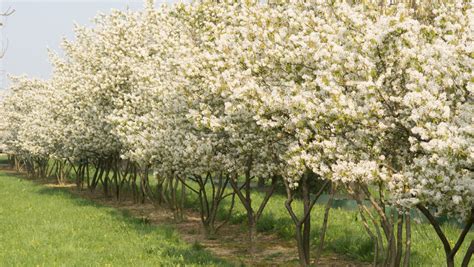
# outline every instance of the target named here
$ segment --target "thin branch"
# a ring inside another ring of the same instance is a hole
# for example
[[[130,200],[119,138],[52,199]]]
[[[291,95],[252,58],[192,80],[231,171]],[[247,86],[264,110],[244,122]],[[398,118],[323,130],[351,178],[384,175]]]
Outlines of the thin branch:
[[[451,247],[445,235],[440,226],[434,217],[427,208],[420,204],[419,203],[416,207],[423,213],[435,230],[435,231],[442,242],[446,253],[447,255],[451,251]]]
[[[10,6],[4,13],[0,13],[0,16],[9,16],[13,14],[16,10],[11,8]]]
[[[462,232],[457,241],[450,254],[453,256],[457,253],[461,246],[466,236],[469,232],[474,222],[474,207],[471,211],[470,216],[467,221],[465,226]]]
[[[181,183],[187,187],[189,189],[199,195],[199,192],[186,183],[184,179],[183,180],[180,176],[176,176]]]

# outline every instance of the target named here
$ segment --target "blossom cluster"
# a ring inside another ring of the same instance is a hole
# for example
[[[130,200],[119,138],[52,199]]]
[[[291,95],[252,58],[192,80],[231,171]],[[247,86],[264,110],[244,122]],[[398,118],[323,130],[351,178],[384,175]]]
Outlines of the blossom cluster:
[[[36,156],[77,159],[119,156],[143,166],[150,166],[163,175],[193,175],[207,172],[232,174],[250,171],[252,176],[267,177],[279,175],[296,188],[305,170],[311,170],[319,177],[346,184],[384,184],[394,204],[408,207],[421,203],[458,218],[464,218],[474,205],[473,143],[474,129],[473,105],[474,81],[474,12],[471,4],[459,1],[433,8],[428,16],[422,16],[404,5],[392,6],[381,10],[377,5],[347,4],[343,1],[291,1],[287,3],[217,3],[210,0],[155,8],[150,1],[143,11],[116,11],[96,18],[94,28],[76,27],[76,40],[63,42],[64,56],[51,55],[54,72],[51,80],[43,81],[15,77],[9,94],[2,102],[3,141],[11,153]]]

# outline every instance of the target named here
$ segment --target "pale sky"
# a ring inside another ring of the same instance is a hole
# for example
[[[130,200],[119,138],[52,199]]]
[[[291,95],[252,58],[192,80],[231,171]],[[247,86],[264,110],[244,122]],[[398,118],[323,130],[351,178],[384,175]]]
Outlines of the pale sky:
[[[10,7],[15,9],[15,13],[3,20],[4,26],[0,31],[0,44],[4,47],[8,44],[4,58],[0,59],[0,89],[7,87],[7,73],[15,75],[25,74],[31,77],[48,78],[51,72],[51,67],[48,60],[48,48],[58,52],[62,37],[73,39],[73,24],[91,25],[90,20],[99,12],[109,12],[111,8],[124,9],[128,7],[132,9],[141,9],[145,2],[141,0],[76,0],[72,1],[62,0],[0,0],[0,9],[2,13]],[[172,2],[172,0],[166,1],[156,1],[157,5],[163,2]]]

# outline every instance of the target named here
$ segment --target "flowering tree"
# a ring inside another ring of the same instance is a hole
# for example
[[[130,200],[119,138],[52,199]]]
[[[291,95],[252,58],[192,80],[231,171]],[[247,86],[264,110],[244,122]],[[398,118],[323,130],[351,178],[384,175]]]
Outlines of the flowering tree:
[[[16,155],[25,161],[25,166],[29,173],[36,177],[42,177],[46,176],[47,160],[49,156],[49,150],[50,140],[48,134],[48,122],[51,120],[44,104],[47,100],[50,90],[47,82],[36,80],[30,80],[25,77],[17,77],[12,79],[12,86],[9,93],[2,102],[5,127],[4,143],[7,147],[7,152]],[[17,164],[17,168],[21,167]]]
[[[392,154],[390,166],[398,172],[396,181],[401,184],[393,184],[400,194],[394,197],[397,204],[416,207],[427,217],[443,243],[448,266],[454,266],[454,257],[474,221],[474,193],[473,189],[474,183],[472,168],[472,122],[473,118],[472,107],[473,48],[471,44],[473,39],[472,4],[458,4],[445,6],[432,10],[435,16],[424,23],[399,19],[399,24],[384,37],[385,45],[379,50],[380,70],[376,85],[380,95],[380,101],[386,109],[384,118],[389,118],[389,126],[399,139],[400,149]],[[430,207],[438,214],[446,214],[466,223],[465,227],[455,245],[451,247],[431,212]],[[469,261],[467,254],[465,261]]]
[[[344,65],[338,65],[337,58],[341,61],[347,59],[338,54],[344,51],[345,36],[341,35],[347,29],[332,10],[342,8],[326,5],[287,4],[279,6],[257,6],[249,9],[245,23],[240,26],[234,39],[225,36],[226,42],[239,43],[233,49],[234,57],[238,60],[233,64],[241,68],[240,72],[249,75],[246,79],[239,75],[239,80],[248,82],[237,86],[233,91],[233,100],[228,106],[235,110],[248,109],[260,132],[275,144],[270,155],[276,155],[271,161],[278,164],[277,173],[283,177],[287,188],[288,198],[286,206],[296,226],[296,236],[301,265],[306,265],[310,263],[309,249],[310,213],[318,197],[328,185],[327,179],[320,188],[310,189],[310,182],[324,174],[320,169],[334,161],[332,150],[336,147],[334,129],[338,130],[337,123],[343,125],[352,113],[347,106],[351,104],[340,98],[344,88],[338,85],[337,75],[342,76]],[[299,219],[292,208],[296,188],[301,188],[304,205],[304,215]],[[311,193],[315,193],[312,200]]]
[[[193,96],[195,104],[189,111],[189,117],[196,128],[208,134],[214,138],[214,149],[222,159],[213,160],[230,179],[230,185],[246,210],[249,233],[250,250],[253,254],[256,235],[256,225],[265,207],[274,191],[276,183],[276,168],[277,164],[272,137],[262,132],[254,119],[254,113],[244,106],[237,106],[236,93],[243,87],[252,87],[256,85],[250,72],[242,67],[241,60],[234,49],[240,49],[242,31],[247,29],[255,11],[261,8],[253,4],[217,5],[209,3],[195,6],[196,10],[189,22],[196,35],[200,38],[197,44],[201,52],[196,56],[198,71],[188,78],[198,87],[188,94]],[[258,206],[252,203],[250,182],[257,176],[271,181],[271,185],[266,192],[264,199]],[[203,20],[206,24],[200,32],[196,32]],[[243,184],[239,185],[239,179],[243,179]]]
[[[365,110],[358,118],[350,133],[339,144],[340,153],[334,153],[338,159],[330,168],[329,177],[347,184],[356,182],[369,199],[382,220],[381,225],[389,244],[388,259],[398,265],[401,260],[402,227],[404,220],[409,228],[409,217],[400,213],[407,207],[415,206],[425,214],[442,240],[446,253],[448,266],[454,266],[454,256],[472,225],[472,171],[467,166],[473,165],[469,155],[472,146],[472,140],[468,133],[472,119],[470,85],[472,78],[472,49],[469,44],[472,39],[472,24],[469,19],[472,15],[472,8],[469,4],[446,5],[432,11],[435,17],[416,18],[402,7],[387,9],[385,15],[375,18],[373,25],[363,31],[367,50],[361,50],[361,55],[370,60],[368,76],[349,83],[357,88],[357,105]],[[439,226],[427,207],[434,208],[440,214],[445,213],[465,222],[465,227],[455,245],[452,249]],[[389,201],[383,202],[372,197],[366,185],[377,185],[380,189],[379,197],[386,193]],[[396,222],[384,215],[386,203],[399,210],[399,214],[391,216]],[[397,233],[389,229],[392,223],[396,223]],[[408,227],[406,239],[410,239]],[[408,262],[408,251],[404,262]],[[356,28],[357,22],[350,26]]]

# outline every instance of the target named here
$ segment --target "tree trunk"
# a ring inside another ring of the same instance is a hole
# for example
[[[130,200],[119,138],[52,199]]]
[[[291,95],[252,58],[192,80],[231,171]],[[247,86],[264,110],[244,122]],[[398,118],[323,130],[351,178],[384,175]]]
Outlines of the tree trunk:
[[[305,177],[302,182],[303,204],[305,217],[303,221],[303,246],[305,258],[305,262],[310,265],[310,240],[311,220],[310,213],[312,208],[311,203],[309,190],[308,177]]]
[[[473,254],[474,254],[474,240],[472,240],[468,249],[465,256],[464,257],[461,267],[468,267],[468,266]]]
[[[256,237],[257,232],[255,219],[252,213],[248,213],[248,228],[249,226],[248,233],[248,240],[250,253],[252,257],[254,257],[256,252],[256,243],[257,235]]]
[[[410,258],[411,254],[411,216],[410,211],[409,209],[405,215],[405,219],[406,223],[405,222],[406,230],[405,249],[405,253],[403,265],[405,267],[409,267]]]
[[[327,203],[325,207],[325,210],[323,222],[321,232],[319,238],[319,243],[315,258],[317,262],[323,251],[324,246],[324,242],[328,224],[329,214],[333,201],[336,191],[336,187],[332,183],[330,187],[331,188],[331,192]]]
[[[397,237],[396,244],[397,242],[396,253],[395,262],[394,266],[400,266],[402,257],[403,245],[403,222],[404,222],[403,218],[403,214],[398,213],[397,224]]]
[[[237,195],[242,204],[246,210],[247,214],[248,236],[249,247],[251,256],[254,256],[255,250],[255,245],[257,238],[257,232],[256,227],[257,223],[263,212],[267,204],[275,189],[277,177],[275,176],[272,177],[272,182],[271,186],[267,191],[264,198],[256,212],[252,206],[252,202],[251,189],[250,184],[252,179],[251,174],[251,159],[250,159],[247,166],[245,174],[245,180],[244,184],[240,188],[238,185],[238,174],[234,174],[230,181],[231,186],[235,195]],[[241,193],[243,189],[245,194]]]

